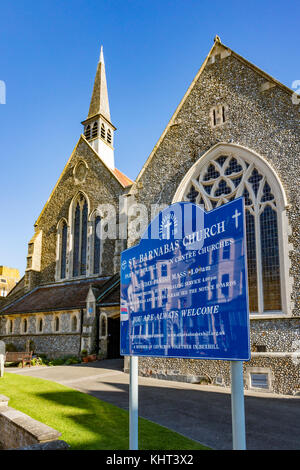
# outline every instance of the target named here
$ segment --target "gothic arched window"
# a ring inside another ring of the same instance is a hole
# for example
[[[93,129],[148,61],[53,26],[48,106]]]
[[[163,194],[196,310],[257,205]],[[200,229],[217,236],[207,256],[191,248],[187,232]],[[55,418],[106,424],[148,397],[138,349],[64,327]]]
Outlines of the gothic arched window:
[[[86,200],[84,196],[80,194],[74,205],[75,209],[73,217],[73,277],[81,276],[86,274],[87,266],[87,234],[88,212],[88,205]]]
[[[274,175],[266,165],[255,159],[249,151],[249,158],[246,151],[233,151],[226,153],[226,147],[224,153],[213,151],[202,158],[194,165],[184,178],[175,195],[173,202],[179,200],[188,201],[204,206],[205,210],[209,211],[238,197],[244,196],[246,215],[246,228],[249,294],[249,307],[251,313],[280,312],[283,308],[282,292],[284,292],[280,262],[284,258],[279,251],[284,249],[280,244],[279,228],[283,208],[281,191]]]
[[[60,276],[63,280],[66,276],[66,266],[67,246],[67,224],[64,220],[62,225],[61,232],[61,243],[60,262]]]
[[[94,260],[93,273],[95,274],[99,274],[100,272],[101,251],[100,227],[101,221],[101,217],[97,215],[94,219],[93,225],[94,241]]]
[[[110,145],[112,141],[112,139],[111,132],[109,128],[107,131],[107,141]]]
[[[98,122],[96,122],[93,124],[92,131],[92,138],[94,138],[98,136]]]

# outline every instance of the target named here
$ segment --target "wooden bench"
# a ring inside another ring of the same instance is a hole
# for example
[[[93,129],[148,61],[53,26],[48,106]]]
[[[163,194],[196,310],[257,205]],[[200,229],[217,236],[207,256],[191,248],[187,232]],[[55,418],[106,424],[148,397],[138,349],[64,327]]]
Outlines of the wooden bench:
[[[6,352],[5,361],[6,362],[22,362],[22,366],[23,368],[26,363],[29,363],[29,368],[31,364],[32,356],[33,352],[32,351],[30,352]]]

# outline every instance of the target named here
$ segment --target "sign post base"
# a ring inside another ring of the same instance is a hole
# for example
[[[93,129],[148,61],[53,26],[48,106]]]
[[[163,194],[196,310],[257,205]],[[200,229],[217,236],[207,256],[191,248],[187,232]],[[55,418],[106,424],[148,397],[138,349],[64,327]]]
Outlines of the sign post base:
[[[129,400],[129,450],[138,450],[138,356],[130,356],[130,369]]]
[[[243,361],[231,361],[231,395],[232,417],[232,426],[233,446],[233,450],[246,450],[245,423],[244,400],[243,368]]]

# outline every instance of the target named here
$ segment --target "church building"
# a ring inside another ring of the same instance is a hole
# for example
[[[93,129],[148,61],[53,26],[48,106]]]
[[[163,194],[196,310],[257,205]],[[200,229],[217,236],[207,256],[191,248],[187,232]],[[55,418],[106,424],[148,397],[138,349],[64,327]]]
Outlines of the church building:
[[[117,233],[115,239],[99,237],[97,228],[102,222],[96,207],[107,204],[114,205],[118,214],[120,198],[134,199],[148,208],[148,221],[151,217],[151,207],[182,201],[189,201],[203,206],[207,212],[238,197],[244,197],[246,213],[247,257],[251,338],[251,360],[244,363],[245,389],[285,394],[300,394],[300,363],[299,254],[299,211],[300,203],[298,187],[300,174],[299,155],[299,121],[300,101],[293,91],[223,44],[217,35],[211,50],[134,182],[116,168],[114,160],[114,134],[116,130],[111,121],[103,55],[101,50],[88,116],[82,123],[83,132],[60,177],[34,226],[34,234],[28,245],[26,274],[9,295],[0,312],[0,339],[22,349],[28,339],[33,341],[36,352],[55,356],[78,355],[83,348],[104,357],[119,357],[120,312],[119,273],[120,251],[139,242],[129,230],[126,238]],[[230,385],[230,366],[226,361],[149,358],[140,358],[140,374],[178,380],[205,381],[222,386]]]
[[[84,130],[76,145],[42,211],[34,225],[34,233],[28,245],[27,265],[25,275],[7,297],[7,303],[1,312],[0,338],[7,343],[11,343],[19,350],[24,350],[26,343],[30,341],[34,352],[52,357],[79,356],[82,350],[99,353],[103,357],[120,357],[119,336],[120,326],[118,277],[120,252],[124,249],[127,240],[101,239],[99,228],[101,216],[97,211],[98,204],[110,204],[118,208],[119,197],[126,193],[132,184],[131,180],[115,167],[114,154],[114,133],[116,129],[111,120],[103,52],[101,48],[88,115],[82,123]]]

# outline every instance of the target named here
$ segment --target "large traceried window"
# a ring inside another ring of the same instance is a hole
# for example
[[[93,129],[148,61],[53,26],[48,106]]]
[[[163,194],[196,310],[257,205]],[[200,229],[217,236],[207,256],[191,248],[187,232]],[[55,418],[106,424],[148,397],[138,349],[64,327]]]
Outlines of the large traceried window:
[[[86,200],[84,196],[80,194],[77,199],[74,205],[73,226],[73,275],[74,277],[86,275],[87,267],[87,234],[88,212],[88,205]]]
[[[101,245],[100,230],[101,218],[98,214],[94,217],[93,224],[94,243],[93,246],[94,250],[93,263],[93,274],[99,274],[101,270]]]
[[[61,234],[61,259],[60,257],[61,263],[61,270],[60,275],[61,273],[61,279],[64,279],[66,276],[66,266],[67,246],[67,223],[64,221],[62,225]]]
[[[262,171],[264,166],[256,163],[254,158],[247,158],[247,152],[240,151],[228,152],[224,148],[224,153],[216,152],[209,159],[209,154],[194,165],[183,180],[174,198],[173,202],[180,200],[192,202],[204,206],[205,210],[209,211],[238,197],[244,197],[246,213],[246,227],[249,295],[249,305],[251,313],[279,312],[283,310],[282,285],[280,260],[284,258],[280,252],[279,222],[283,208],[279,190],[272,188],[271,179],[274,184],[274,176],[270,178],[270,173]]]
[[[65,219],[61,219],[57,227],[57,253],[56,276],[57,280],[61,279],[65,279],[67,276],[67,255],[68,233],[68,227],[67,223]]]

